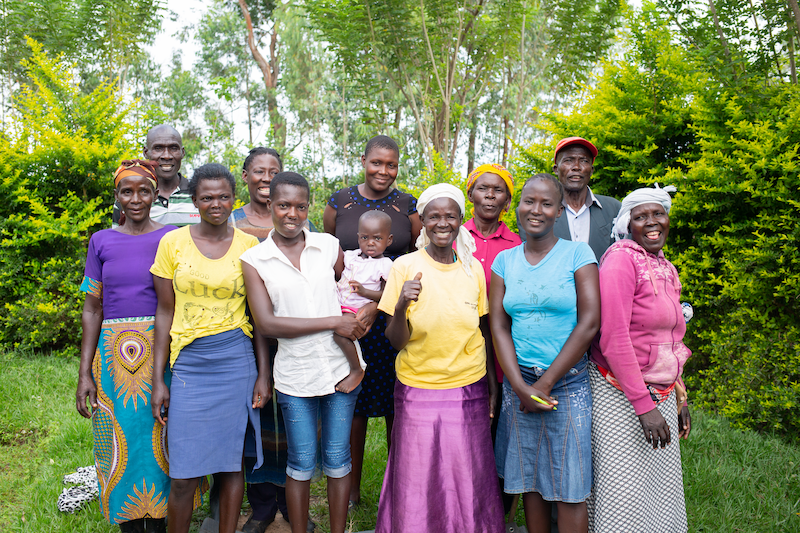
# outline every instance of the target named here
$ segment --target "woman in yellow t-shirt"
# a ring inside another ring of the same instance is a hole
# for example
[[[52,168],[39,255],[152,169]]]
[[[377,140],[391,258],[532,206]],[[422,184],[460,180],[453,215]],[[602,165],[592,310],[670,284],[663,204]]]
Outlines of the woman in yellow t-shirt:
[[[160,242],[151,271],[158,300],[155,321],[153,379],[151,401],[153,415],[167,430],[171,490],[168,505],[169,532],[187,532],[190,525],[194,494],[201,478],[212,473],[220,484],[220,533],[235,532],[244,490],[242,463],[245,434],[250,423],[255,435],[260,435],[259,409],[271,396],[267,342],[253,328],[246,314],[246,295],[239,256],[258,243],[258,239],[226,224],[234,202],[235,180],[223,165],[211,163],[198,167],[188,186],[201,217],[201,223],[175,230]],[[171,384],[164,383],[165,366],[169,359],[172,372]],[[261,439],[255,439],[257,446],[257,468],[262,462]]]
[[[484,333],[488,330],[486,318],[488,307],[484,274],[479,262],[473,260],[474,239],[461,223],[465,209],[464,194],[450,184],[437,184],[424,191],[417,204],[424,230],[417,241],[418,250],[395,260],[378,309],[390,315],[385,335],[399,352],[396,362],[397,379],[394,392],[395,415],[391,447],[379,505],[376,532],[394,533],[426,531],[499,533],[505,530],[502,505],[490,435],[490,390],[497,387],[493,362],[487,365]]]

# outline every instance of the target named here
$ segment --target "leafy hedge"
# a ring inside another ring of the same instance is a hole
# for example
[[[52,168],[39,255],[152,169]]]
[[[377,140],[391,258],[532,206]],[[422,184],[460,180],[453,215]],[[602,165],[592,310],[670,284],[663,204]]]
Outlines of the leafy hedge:
[[[110,177],[119,161],[134,153],[133,135],[137,126],[127,122],[129,107],[124,104],[112,85],[102,85],[89,94],[82,94],[68,68],[57,59],[48,58],[36,41],[28,40],[33,56],[23,63],[31,83],[16,94],[10,121],[0,137],[0,309],[0,343],[8,346],[49,350],[77,355],[80,341],[80,315],[83,298],[79,291],[89,236],[109,224],[113,190]]]
[[[549,115],[542,126],[548,140],[524,148],[517,164],[517,175],[523,179],[539,171],[550,171],[554,143],[563,136],[580,135],[593,141],[600,151],[592,184],[594,190],[621,198],[632,189],[656,182],[676,185],[667,255],[679,269],[684,287],[683,299],[695,305],[695,319],[690,323],[686,341],[694,353],[685,373],[693,402],[728,416],[737,426],[777,432],[790,440],[800,441],[800,418],[795,415],[800,404],[800,161],[800,88],[790,84],[767,84],[755,78],[729,86],[714,80],[709,70],[673,41],[671,32],[657,11],[645,4],[643,12],[630,17],[628,51],[623,60],[608,63],[581,107],[570,115]]]

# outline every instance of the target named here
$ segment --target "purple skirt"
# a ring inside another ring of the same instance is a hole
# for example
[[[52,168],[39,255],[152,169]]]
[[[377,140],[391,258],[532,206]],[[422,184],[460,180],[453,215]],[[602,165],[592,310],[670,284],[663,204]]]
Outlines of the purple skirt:
[[[475,383],[460,388],[440,390],[421,389],[407,386],[397,381],[394,390],[395,415],[391,447],[378,510],[376,533],[417,533],[425,531],[471,533],[501,533],[505,531],[503,509],[496,472],[490,432],[489,401],[486,377]]]

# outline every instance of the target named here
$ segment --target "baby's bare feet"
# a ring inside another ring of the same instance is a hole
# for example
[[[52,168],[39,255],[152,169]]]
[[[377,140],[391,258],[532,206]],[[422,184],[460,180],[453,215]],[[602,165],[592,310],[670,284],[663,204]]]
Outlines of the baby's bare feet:
[[[338,383],[335,388],[338,392],[348,393],[355,389],[361,382],[365,374],[364,370],[360,368],[356,370],[351,370],[350,374],[345,378]]]

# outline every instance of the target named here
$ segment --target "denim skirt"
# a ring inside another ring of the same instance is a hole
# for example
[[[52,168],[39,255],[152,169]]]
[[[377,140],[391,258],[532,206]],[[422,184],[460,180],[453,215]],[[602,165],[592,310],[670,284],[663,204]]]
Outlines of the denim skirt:
[[[257,374],[255,358],[251,339],[239,328],[225,332],[196,339],[182,349],[172,368],[172,376],[167,424],[167,434],[170,477],[174,479],[189,479],[220,472],[241,472],[246,434],[247,429],[257,435],[261,435],[259,410],[252,407],[252,396]],[[263,463],[261,440],[256,438],[256,469]]]
[[[591,424],[592,401],[588,372],[588,360],[585,356],[561,378],[552,389],[550,396],[559,401],[557,410],[540,413],[524,413],[519,410],[520,401],[506,377],[503,383],[502,405],[495,447],[496,463],[498,474],[504,481],[504,492],[512,494],[538,492],[544,500],[577,503],[585,501],[590,496],[592,485]],[[532,385],[543,375],[546,369],[533,367],[520,369],[526,383]]]

